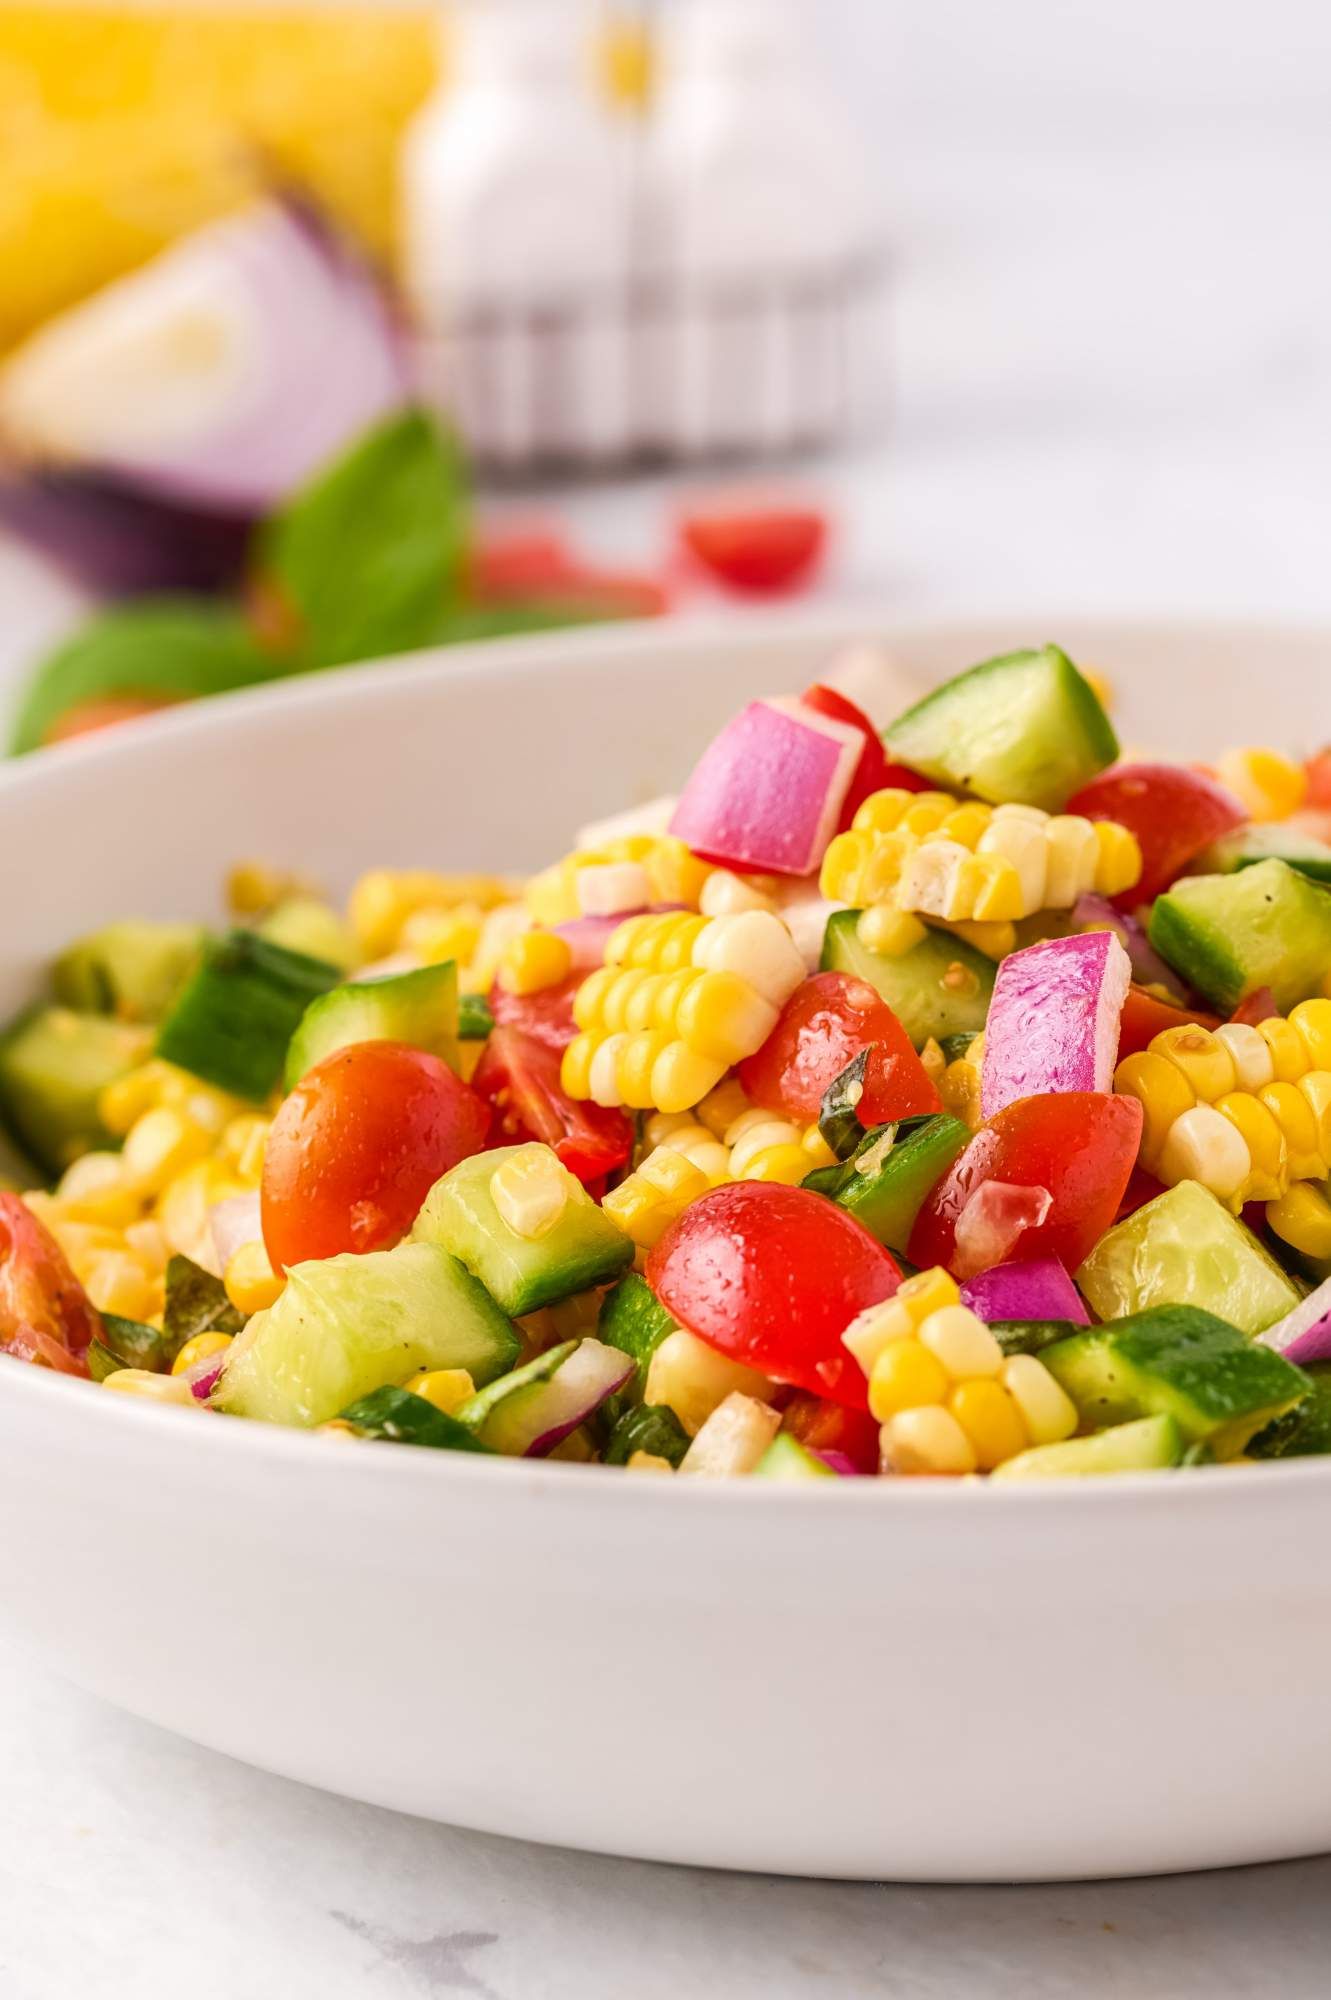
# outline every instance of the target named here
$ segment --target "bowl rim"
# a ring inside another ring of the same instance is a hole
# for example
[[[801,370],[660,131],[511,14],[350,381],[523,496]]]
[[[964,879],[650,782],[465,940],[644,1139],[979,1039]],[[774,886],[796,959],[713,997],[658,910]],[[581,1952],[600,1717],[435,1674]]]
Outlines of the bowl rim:
[[[775,643],[835,647],[868,641],[907,651],[913,644],[974,646],[982,658],[997,626],[1071,632],[1086,628],[1168,640],[1325,644],[1331,653],[1331,625],[1311,619],[1132,614],[1084,610],[1066,615],[957,612],[897,620],[883,610],[801,608],[687,621],[634,621],[441,648],[278,681],[162,711],[133,725],[29,753],[0,767],[0,798],[77,780],[87,768],[158,754],[166,757],[207,730],[215,738],[220,719],[235,729],[265,724],[274,711],[296,714],[324,708],[352,710],[370,696],[480,677],[519,680],[569,664],[605,674],[621,666],[626,651],[644,656],[725,646],[760,656]],[[800,1482],[687,1479],[683,1497],[675,1480],[638,1478],[619,1485],[617,1507],[703,1510],[760,1506],[788,1511],[826,1505],[972,1514],[1059,1507],[1122,1513],[1169,1495],[1169,1510],[1217,1505],[1241,1467],[1192,1467],[1181,1485],[1168,1483],[1157,1470],[1122,1473],[1107,1477],[1002,1484],[996,1494],[984,1480],[844,1478],[811,1494]],[[333,1463],[360,1468],[347,1476],[436,1481],[440,1493],[496,1476],[477,1455],[405,1449],[333,1453]],[[251,1462],[297,1465],[317,1432],[239,1419],[247,1441],[226,1443],[226,1427],[207,1426],[193,1450],[249,1453]],[[603,1466],[510,1460],[506,1476],[537,1501],[570,1503],[600,1489]],[[26,1397],[43,1416],[57,1408],[53,1399],[99,1386],[0,1355],[0,1401],[21,1408]],[[1290,1490],[1331,1488],[1331,1461],[1313,1457],[1261,1463],[1258,1489],[1274,1496]],[[159,1422],[164,1408],[121,1395],[95,1421],[108,1424],[108,1441]],[[165,1408],[175,1418],[197,1414]]]

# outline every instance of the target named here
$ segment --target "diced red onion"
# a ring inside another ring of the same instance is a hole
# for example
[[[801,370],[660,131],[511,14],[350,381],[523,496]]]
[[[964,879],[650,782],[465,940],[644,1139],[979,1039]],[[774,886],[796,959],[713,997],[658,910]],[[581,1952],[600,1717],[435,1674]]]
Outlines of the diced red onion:
[[[751,702],[712,741],[693,770],[671,820],[669,830],[691,848],[731,867],[805,877],[817,869],[836,827],[841,806],[863,750],[863,731],[786,698]]]
[[[628,916],[641,913],[628,911],[608,916],[585,915],[556,926],[556,933],[569,943],[573,956],[571,971],[585,975],[602,966],[606,941]]]
[[[837,1449],[823,1449],[811,1448],[811,1455],[826,1465],[839,1476],[860,1476],[860,1470],[847,1454]]]
[[[361,260],[306,208],[289,199],[269,199],[193,233],[38,330],[0,373],[0,429],[19,464],[80,468],[124,481],[150,494],[223,512],[256,516],[267,512],[345,444],[411,399],[405,348],[378,286]]]
[[[206,1401],[223,1372],[229,1350],[224,1350],[208,1355],[182,1372],[182,1379],[187,1382],[196,1400]]]
[[[1008,955],[999,967],[986,1024],[981,1079],[981,1108],[986,1119],[1023,1096],[1058,1092],[1106,1092],[1112,1087],[1122,1012],[1132,974],[1127,952],[1113,931],[1103,930],[1040,942]]]
[[[1044,1222],[1052,1205],[1052,1195],[1047,1188],[992,1180],[979,1186],[959,1214],[956,1221],[953,1275],[963,1283],[1009,1258],[1024,1233]]]
[[[543,1457],[588,1419],[608,1396],[623,1388],[634,1373],[635,1362],[619,1350],[587,1337],[549,1380],[523,1392],[522,1425],[527,1437],[518,1456]]]
[[[961,1286],[961,1302],[986,1323],[1013,1320],[1054,1320],[1089,1325],[1087,1309],[1063,1265],[1055,1258],[1042,1258],[1024,1262],[1004,1263],[980,1272]]]
[[[228,1198],[216,1204],[210,1209],[208,1218],[210,1235],[220,1271],[224,1271],[234,1254],[242,1245],[262,1240],[260,1194],[256,1191]]]
[[[76,585],[99,596],[112,598],[175,590],[194,592],[220,591],[234,584],[242,573],[253,522],[248,515],[214,513],[149,497],[108,482],[71,475],[34,475],[0,479],[0,527],[44,557]]]
[[[1320,1285],[1283,1318],[1260,1334],[1261,1341],[1281,1352],[1293,1363],[1302,1365],[1331,1358],[1331,1278]]]
[[[1191,997],[1179,977],[1154,950],[1143,927],[1135,917],[1116,908],[1113,903],[1098,894],[1086,893],[1079,897],[1071,913],[1072,924],[1081,931],[1092,927],[1112,930],[1127,952],[1135,982],[1148,987],[1159,986],[1184,1003]]]

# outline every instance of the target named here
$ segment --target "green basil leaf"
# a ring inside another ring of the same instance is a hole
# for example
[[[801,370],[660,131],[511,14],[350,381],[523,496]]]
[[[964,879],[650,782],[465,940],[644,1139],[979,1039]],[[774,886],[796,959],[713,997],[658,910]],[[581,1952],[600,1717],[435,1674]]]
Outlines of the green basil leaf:
[[[256,644],[241,615],[234,609],[197,599],[166,597],[142,600],[98,614],[56,649],[37,670],[21,702],[10,746],[15,754],[38,748],[63,714],[84,702],[124,694],[156,694],[185,698],[221,693],[270,680],[281,670],[279,664]]]
[[[295,664],[304,667],[333,665],[411,649],[433,641],[446,603],[460,591],[469,532],[465,472],[458,443],[421,411],[408,411],[371,430],[294,496],[261,530],[258,548],[259,570],[294,616],[300,634]]]

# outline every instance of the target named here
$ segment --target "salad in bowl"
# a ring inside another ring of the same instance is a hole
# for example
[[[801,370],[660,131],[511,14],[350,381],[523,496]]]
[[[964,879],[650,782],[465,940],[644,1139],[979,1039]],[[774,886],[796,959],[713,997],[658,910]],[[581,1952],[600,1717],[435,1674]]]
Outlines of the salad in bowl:
[[[798,695],[750,701],[703,750],[680,795],[589,828],[531,879],[370,868],[342,908],[268,861],[235,867],[225,930],[122,917],[68,944],[37,1000],[0,1039],[0,1114],[31,1169],[0,1194],[0,1351],[207,1420],[223,1416],[444,1451],[568,1460],[636,1473],[829,1482],[848,1477],[1026,1480],[1257,1461],[1331,1450],[1331,761],[1238,749],[1212,767],[1123,757],[1096,680],[1052,645],[986,661],[934,690],[879,732],[830,676]]]

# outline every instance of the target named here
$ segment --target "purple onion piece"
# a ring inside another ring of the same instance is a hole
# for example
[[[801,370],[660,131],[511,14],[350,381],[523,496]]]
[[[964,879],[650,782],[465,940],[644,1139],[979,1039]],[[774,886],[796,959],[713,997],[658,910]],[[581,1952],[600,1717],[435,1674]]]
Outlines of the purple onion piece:
[[[1100,930],[1037,942],[1004,958],[999,968],[986,1022],[981,1080],[981,1108],[986,1120],[1022,1097],[1055,1092],[1105,1092],[1111,1089],[1119,1041],[1121,1017],[1131,978],[1130,958],[1114,931]]]
[[[628,1355],[593,1338],[585,1338],[546,1379],[526,1383],[500,1401],[482,1429],[482,1438],[508,1456],[543,1457],[586,1421],[607,1397],[624,1387],[634,1374],[635,1364]]]
[[[811,1448],[811,1455],[829,1467],[836,1475],[857,1477],[861,1476],[859,1469],[847,1454],[837,1449],[819,1449]]]
[[[1045,1320],[1068,1321],[1081,1325],[1090,1325],[1088,1311],[1063,1265],[1055,1258],[997,1264],[961,1285],[961,1302],[988,1324],[1003,1321]]]
[[[1161,986],[1182,1005],[1189,1004],[1193,996],[1184,982],[1153,949],[1143,927],[1135,917],[1119,910],[1104,897],[1090,892],[1079,897],[1071,913],[1072,924],[1079,929],[1091,926],[1110,929],[1118,936],[1128,954],[1135,983],[1146,986]]]
[[[71,473],[0,477],[0,528],[52,563],[69,581],[100,597],[119,598],[164,591],[221,592],[236,584],[242,573],[253,523],[251,515],[219,513],[157,499],[103,480]]]
[[[1331,1311],[1329,1311],[1302,1334],[1298,1335],[1284,1351],[1285,1357],[1293,1363],[1300,1366],[1331,1359]]]
[[[1331,1279],[1327,1279],[1280,1320],[1263,1331],[1259,1337],[1262,1342],[1281,1352],[1296,1365],[1331,1358]]]

